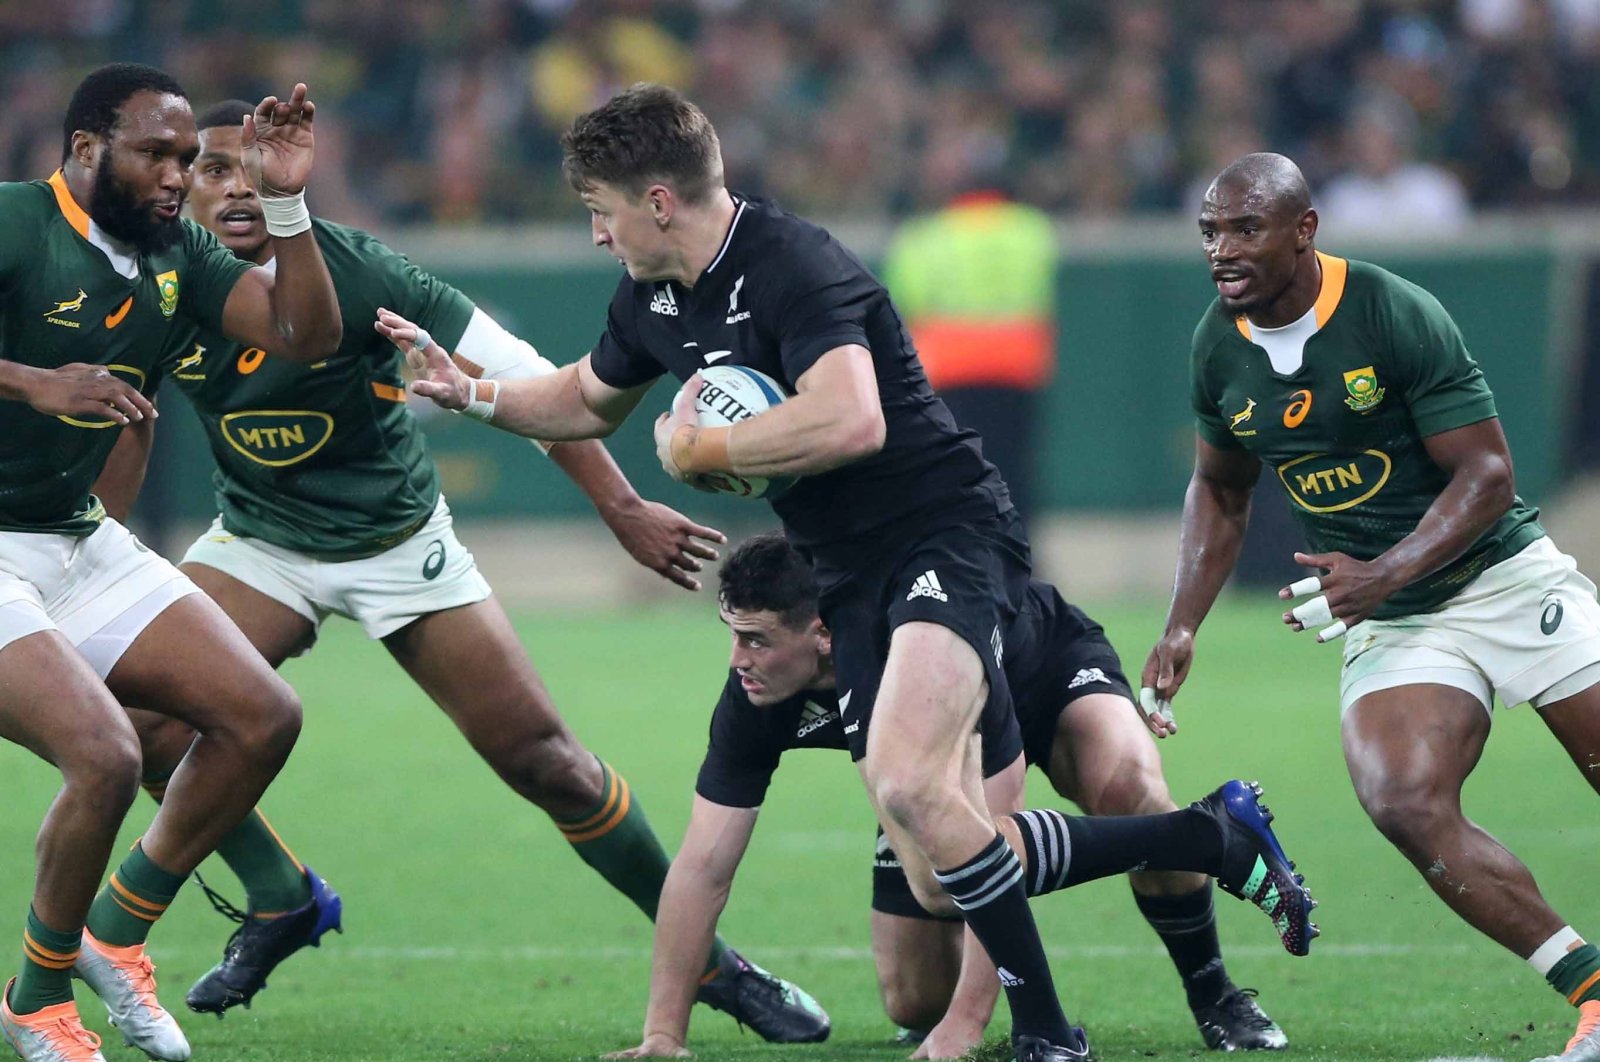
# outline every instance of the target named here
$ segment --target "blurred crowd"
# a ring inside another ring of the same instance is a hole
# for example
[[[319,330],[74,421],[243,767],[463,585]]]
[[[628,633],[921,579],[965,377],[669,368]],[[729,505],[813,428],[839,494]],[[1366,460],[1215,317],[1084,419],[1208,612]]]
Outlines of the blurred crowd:
[[[60,120],[73,83],[90,67],[116,58],[151,62],[176,75],[198,105],[227,96],[260,97],[306,79],[319,105],[318,209],[357,223],[479,223],[581,216],[559,175],[559,134],[573,116],[635,80],[670,82],[698,100],[719,128],[732,187],[775,196],[791,208],[832,217],[910,213],[976,186],[998,187],[1049,210],[1095,216],[1190,211],[1219,166],[1249,150],[1281,150],[1302,162],[1325,214],[1343,224],[1403,228],[1460,226],[1474,209],[1600,203],[1600,0],[672,0],[39,0],[0,0],[0,178],[45,176],[60,161]]]

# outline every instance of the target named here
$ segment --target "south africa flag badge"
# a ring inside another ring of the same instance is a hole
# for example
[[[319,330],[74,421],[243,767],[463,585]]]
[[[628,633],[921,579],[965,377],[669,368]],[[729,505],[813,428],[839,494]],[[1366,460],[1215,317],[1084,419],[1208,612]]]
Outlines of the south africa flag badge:
[[[1344,372],[1343,377],[1349,396],[1344,401],[1354,411],[1364,413],[1372,409],[1382,401],[1385,395],[1385,389],[1379,386],[1373,365]]]

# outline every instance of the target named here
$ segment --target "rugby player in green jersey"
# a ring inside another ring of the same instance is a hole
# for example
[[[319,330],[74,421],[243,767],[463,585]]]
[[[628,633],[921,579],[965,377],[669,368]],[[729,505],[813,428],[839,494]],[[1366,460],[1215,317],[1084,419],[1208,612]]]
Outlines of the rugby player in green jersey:
[[[1267,463],[1287,493],[1313,552],[1295,554],[1296,562],[1322,571],[1279,592],[1282,599],[1317,594],[1282,617],[1295,630],[1316,629],[1320,642],[1344,635],[1341,689],[1343,747],[1356,794],[1377,828],[1420,870],[1430,887],[1466,922],[1527,961],[1581,1011],[1577,1029],[1562,1062],[1600,1060],[1600,954],[1544,901],[1527,867],[1461,812],[1460,789],[1484,750],[1495,696],[1507,707],[1530,702],[1594,787],[1600,782],[1600,615],[1593,584],[1554,546],[1514,488],[1512,464],[1490,390],[1447,311],[1426,291],[1376,266],[1315,251],[1318,219],[1300,170],[1285,156],[1253,153],[1233,163],[1209,186],[1198,220],[1206,257],[1220,296],[1196,327],[1191,360],[1198,454],[1184,509],[1175,588],[1165,633],[1146,661],[1142,683],[1169,700],[1189,674],[1196,631],[1236,562],[1260,465]],[[1151,729],[1166,734],[1167,723],[1152,714]]]
[[[180,567],[221,606],[273,667],[312,646],[322,619],[334,613],[354,619],[386,648],[508,785],[548,814],[580,857],[653,919],[669,860],[625,779],[583,746],[558,712],[471,555],[458,539],[418,422],[406,407],[401,354],[389,340],[366,327],[347,330],[336,354],[309,366],[275,358],[202,327],[174,343],[164,368],[198,414],[211,442],[220,515],[187,553]],[[186,1001],[196,1010],[216,1013],[250,1001],[279,962],[340,924],[341,900],[318,875],[297,861],[257,810],[219,845],[219,853],[243,880],[250,904],[220,963],[191,988]],[[480,374],[500,379],[554,372],[555,368],[448,284],[418,269],[365,232],[317,219],[312,222],[346,319],[369,323],[381,307],[399,308]],[[548,455],[583,489],[624,548],[641,563],[691,590],[721,535],[658,503],[641,500],[598,440],[553,444]],[[204,111],[190,207],[194,218],[240,258],[271,270],[275,259],[255,188],[245,170],[235,100]],[[709,955],[700,997],[774,1040],[816,1039],[828,1023],[800,991],[759,971],[717,940]],[[183,723],[146,713],[134,714],[145,748],[145,784],[157,795],[194,736]],[[102,488],[113,512],[130,505],[142,474],[151,428],[127,432]]]
[[[155,1059],[187,1060],[190,1045],[158,1001],[144,940],[189,873],[251,809],[294,745],[300,727],[300,704],[223,612],[184,575],[139,544],[104,508],[90,490],[124,424],[149,424],[156,413],[146,397],[173,337],[196,323],[285,356],[316,360],[335,351],[342,326],[332,285],[309,227],[302,196],[313,158],[312,106],[302,84],[283,103],[272,97],[236,113],[270,216],[278,275],[236,260],[208,232],[179,217],[199,145],[193,116],[181,86],[157,69],[117,63],[90,73],[73,93],[65,118],[62,168],[47,181],[0,184],[0,395],[11,401],[0,438],[0,733],[57,766],[65,782],[38,835],[36,877],[20,972],[0,1003],[0,1030],[23,1058],[40,1061],[100,1060],[97,1037],[83,1029],[69,982],[77,974],[105,1001],[121,1034]],[[176,766],[160,813],[96,898],[96,891],[140,776],[140,747],[120,703],[135,703],[182,720],[199,735]]]

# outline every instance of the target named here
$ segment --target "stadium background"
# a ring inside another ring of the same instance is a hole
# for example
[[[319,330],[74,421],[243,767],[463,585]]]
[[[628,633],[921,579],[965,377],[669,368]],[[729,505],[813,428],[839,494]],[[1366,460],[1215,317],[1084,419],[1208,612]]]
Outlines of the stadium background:
[[[1525,494],[1591,574],[1600,569],[1600,422],[1591,413],[1600,396],[1600,6],[1596,0],[1274,0],[1025,2],[741,0],[281,0],[229,6],[198,0],[0,0],[0,178],[41,178],[58,164],[64,102],[82,72],[113,58],[152,62],[175,74],[198,104],[227,96],[257,97],[306,79],[319,106],[313,210],[370,229],[463,289],[559,363],[592,344],[616,276],[557,171],[557,134],[572,115],[636,79],[672,82],[703,104],[722,134],[730,184],[822,219],[873,262],[901,220],[970,182],[999,184],[1058,218],[1060,368],[1048,393],[1035,534],[1042,570],[1095,610],[1135,669],[1158,630],[1191,448],[1184,367],[1192,324],[1212,296],[1192,228],[1198,193],[1218,167],[1248,149],[1282,150],[1301,162],[1326,210],[1319,247],[1382,263],[1433,290],[1456,318],[1495,388]],[[499,790],[377,649],[336,621],[316,654],[288,671],[307,702],[308,732],[268,805],[293,844],[351,897],[353,934],[288,967],[253,1013],[190,1028],[210,1058],[575,1057],[624,1046],[642,1014],[649,933],[622,901],[603,895],[542,821]],[[1271,485],[1258,506],[1248,568],[1264,585],[1240,587],[1203,637],[1200,668],[1179,709],[1192,724],[1167,750],[1175,794],[1189,800],[1231,773],[1264,777],[1327,907],[1321,957],[1290,966],[1244,912],[1222,912],[1239,971],[1311,1058],[1527,1057],[1557,1047],[1564,1008],[1519,965],[1453,922],[1359,815],[1338,761],[1332,651],[1299,644],[1277,626],[1273,586],[1296,539]],[[560,474],[522,442],[421,408],[466,540],[518,616],[529,647],[579,734],[630,775],[668,841],[680,831],[723,644],[708,601],[691,602],[627,562]],[[843,1054],[773,1052],[699,1017],[704,1055],[890,1058],[865,956],[866,816],[847,765],[803,759],[777,787],[728,916],[735,940],[811,987],[836,1014]],[[1087,1017],[1106,1057],[1184,1056],[1195,1046],[1155,943],[1114,882],[1050,905],[1043,918],[1073,1010]],[[1583,912],[1595,830],[1592,798],[1528,714],[1509,717],[1469,795],[1470,810],[1528,860],[1563,911]],[[137,526],[170,553],[211,516],[208,459],[196,425],[173,394]],[[0,766],[15,813],[0,834],[0,911],[22,911],[29,868],[23,855],[54,784],[50,771],[6,745]],[[738,534],[770,525],[767,510],[675,489],[655,467],[642,414],[612,446],[641,491]],[[209,963],[224,929],[193,897],[175,910],[161,962],[170,999]],[[1376,174],[1380,140],[1403,168]]]

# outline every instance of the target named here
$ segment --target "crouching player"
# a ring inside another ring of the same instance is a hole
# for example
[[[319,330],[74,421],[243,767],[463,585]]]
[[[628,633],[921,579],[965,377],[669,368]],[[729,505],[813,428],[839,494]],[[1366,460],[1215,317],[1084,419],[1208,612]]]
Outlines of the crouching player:
[[[1012,819],[1023,832],[1069,851],[1058,888],[1149,865],[1152,869],[1131,874],[1136,902],[1167,947],[1185,985],[1191,1009],[1208,1047],[1225,1050],[1286,1048],[1285,1035],[1227,975],[1219,952],[1208,873],[1219,874],[1224,888],[1238,894],[1271,844],[1235,820],[1230,794],[1253,808],[1253,793],[1236,781],[1183,811],[1176,811],[1161,773],[1159,758],[1135,711],[1115,653],[1097,626],[1047,584],[1034,581],[1006,643],[1005,667],[1018,714],[982,720],[985,797],[997,819],[1019,811],[1025,760],[1043,768],[1057,791],[1095,815],[1139,815],[1135,818],[1073,819],[1053,811],[1020,812]],[[736,548],[721,571],[720,610],[733,635],[731,670],[711,723],[709,748],[699,772],[690,824],[663,889],[643,1043],[612,1058],[682,1054],[699,968],[781,755],[791,748],[847,748],[834,681],[831,635],[819,618],[811,571],[781,534],[769,532]],[[927,1034],[916,1057],[955,1059],[979,1042],[998,993],[998,980],[979,947],[963,947],[961,919],[926,867],[903,867],[880,833],[873,883],[872,939],[880,987],[891,1021]],[[1309,940],[1283,935],[1286,946],[1302,953]]]

